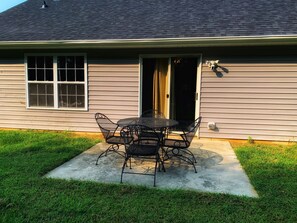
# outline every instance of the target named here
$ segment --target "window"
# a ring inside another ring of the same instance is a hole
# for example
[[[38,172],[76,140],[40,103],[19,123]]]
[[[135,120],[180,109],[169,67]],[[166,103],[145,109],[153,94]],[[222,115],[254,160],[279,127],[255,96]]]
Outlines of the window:
[[[28,95],[27,99],[29,108],[42,108],[65,109],[86,109],[87,105],[87,92],[85,62],[85,57],[80,55],[70,56],[27,56],[27,89]]]
[[[53,87],[54,89],[53,78],[53,58],[49,56],[41,56],[37,57],[28,57],[27,62],[28,72],[27,70],[28,80],[28,85],[29,103],[30,107],[54,107],[54,92]]]

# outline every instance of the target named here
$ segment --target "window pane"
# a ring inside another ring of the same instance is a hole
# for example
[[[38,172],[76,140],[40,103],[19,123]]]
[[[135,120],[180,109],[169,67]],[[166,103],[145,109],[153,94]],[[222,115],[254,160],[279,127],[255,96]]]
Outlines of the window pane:
[[[75,66],[74,65],[75,63],[74,58],[76,57],[72,56],[68,56],[70,57],[67,57],[67,62],[66,60],[67,66],[67,68],[74,68]]]
[[[59,107],[68,107],[67,104],[68,106],[67,97],[67,96],[59,96]]]
[[[84,99],[85,101],[84,92],[84,85],[80,84],[59,84],[58,86],[58,90],[59,96],[58,94],[59,102],[59,107],[68,107],[73,108],[77,107],[80,108],[84,108],[85,106]]]
[[[35,57],[34,56],[30,56],[28,57],[27,58],[27,64],[28,68],[35,68]]]
[[[37,87],[39,96],[41,94],[46,94],[46,85],[44,84],[38,84]]]
[[[44,70],[42,69],[37,69],[37,81],[44,81]]]
[[[58,73],[58,81],[66,81],[66,71],[64,70],[60,70],[59,68]]]
[[[75,74],[74,70],[67,70],[67,81],[75,81]]]
[[[36,70],[34,69],[28,69],[28,80],[31,81],[35,81],[36,79]]]
[[[38,106],[40,106],[45,107],[46,105],[46,95],[39,95],[38,98]]]
[[[53,107],[54,105],[54,99],[53,95],[47,95],[47,106],[49,107]]]
[[[52,94],[53,96],[53,84],[46,84],[47,88],[46,93],[48,94],[46,95],[51,95]]]
[[[37,95],[30,95],[29,98],[29,106],[37,106]]]
[[[83,84],[79,84],[78,86],[77,84],[77,95],[80,96],[84,96],[84,85]]]
[[[64,56],[60,56],[57,58],[58,68],[65,68],[66,66],[66,57]]]
[[[30,107],[34,106],[47,107],[53,107],[54,105],[53,100],[54,102],[53,89],[53,84],[29,84],[29,105]]]
[[[59,84],[58,88],[59,96],[61,95],[62,96],[67,95],[68,89],[68,85],[64,84]]]
[[[68,85],[68,95],[76,96],[76,85]]]
[[[53,81],[53,70],[51,69],[47,69],[46,72],[46,81]]]
[[[77,99],[77,107],[82,108],[86,107],[85,106],[85,98],[82,96],[78,96]]]
[[[84,57],[82,56],[77,56],[76,59],[76,68],[84,68]]]
[[[84,81],[84,70],[76,70],[76,81]]]
[[[53,68],[53,57],[51,56],[46,56],[45,59],[45,67],[48,68]]]
[[[35,94],[36,96],[37,92],[37,85],[39,84],[29,84],[29,94],[31,95]]]
[[[37,62],[37,68],[44,68],[45,67],[44,64],[45,66],[44,61],[44,57],[42,56],[38,56],[37,58],[36,56]]]
[[[68,107],[75,108],[76,106],[76,97],[74,96],[69,96],[68,99]]]

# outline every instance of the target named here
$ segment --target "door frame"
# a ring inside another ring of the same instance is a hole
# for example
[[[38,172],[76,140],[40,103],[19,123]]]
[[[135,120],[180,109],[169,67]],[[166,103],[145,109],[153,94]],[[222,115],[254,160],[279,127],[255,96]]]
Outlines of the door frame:
[[[170,89],[171,73],[171,59],[174,57],[196,57],[198,61],[197,62],[197,66],[196,91],[195,112],[195,119],[199,117],[200,116],[201,96],[201,83],[202,77],[201,79],[202,71],[202,54],[200,53],[196,53],[194,54],[143,54],[139,55],[139,76],[140,74],[139,83],[139,106],[138,113],[139,117],[142,113],[142,99],[143,77],[143,59],[150,58],[168,58],[168,67],[166,93],[167,94],[171,95]],[[169,103],[170,98],[167,98],[167,112],[166,117],[169,117],[170,104]],[[199,136],[199,131],[198,129],[197,135]]]

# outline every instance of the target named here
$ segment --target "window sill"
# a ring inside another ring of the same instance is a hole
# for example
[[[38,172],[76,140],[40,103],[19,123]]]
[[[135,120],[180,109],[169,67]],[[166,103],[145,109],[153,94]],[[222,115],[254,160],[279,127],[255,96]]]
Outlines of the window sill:
[[[88,108],[59,108],[43,107],[26,107],[27,110],[41,110],[56,111],[71,111],[86,112],[88,111]]]

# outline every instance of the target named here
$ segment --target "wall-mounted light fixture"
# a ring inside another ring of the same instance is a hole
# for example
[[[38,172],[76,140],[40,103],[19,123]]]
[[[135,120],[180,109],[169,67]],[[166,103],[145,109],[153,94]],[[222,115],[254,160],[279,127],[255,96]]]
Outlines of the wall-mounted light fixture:
[[[212,71],[216,72],[218,67],[219,67],[218,62],[219,64],[219,60],[206,60],[205,64],[209,66],[207,67],[211,68]]]

